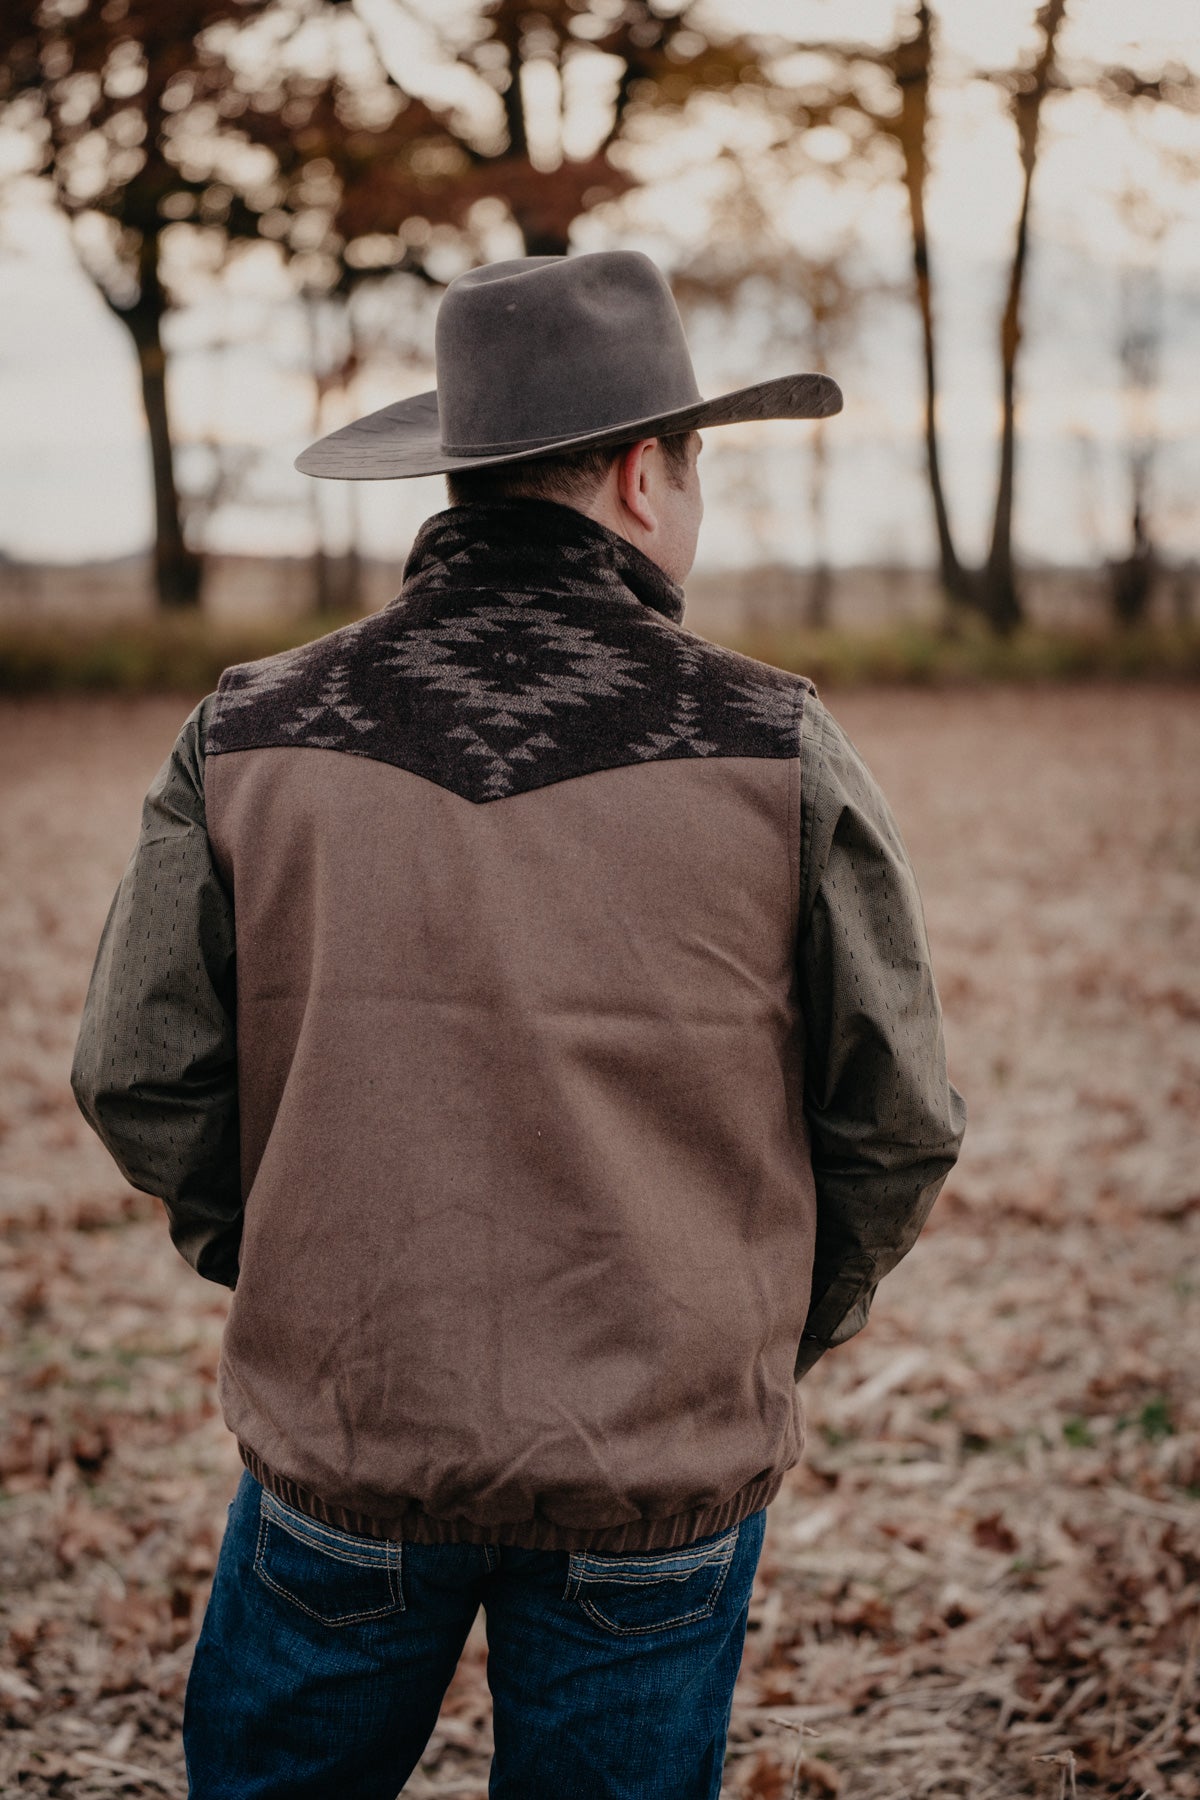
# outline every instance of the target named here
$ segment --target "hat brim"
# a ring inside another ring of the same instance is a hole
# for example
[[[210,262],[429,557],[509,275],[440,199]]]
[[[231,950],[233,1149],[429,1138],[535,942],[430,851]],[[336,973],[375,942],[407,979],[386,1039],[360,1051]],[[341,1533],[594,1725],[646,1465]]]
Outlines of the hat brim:
[[[451,455],[442,448],[436,390],[431,390],[389,405],[332,432],[304,450],[294,463],[300,472],[317,477],[348,480],[402,479],[502,464],[586,448],[620,444],[637,438],[765,419],[823,419],[841,411],[844,399],[836,382],[823,374],[805,373],[776,378],[666,412],[594,430],[487,453]]]

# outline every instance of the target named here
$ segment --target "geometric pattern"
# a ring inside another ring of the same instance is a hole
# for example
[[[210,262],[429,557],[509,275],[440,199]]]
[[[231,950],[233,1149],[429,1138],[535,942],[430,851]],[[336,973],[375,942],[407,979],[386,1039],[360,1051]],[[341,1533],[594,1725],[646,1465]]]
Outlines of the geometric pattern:
[[[206,755],[285,745],[332,749],[398,765],[480,804],[599,770],[654,760],[720,756],[797,757],[800,716],[810,683],[708,643],[682,628],[682,592],[652,561],[609,530],[567,506],[522,499],[450,508],[425,522],[407,559],[400,596],[379,612],[296,649],[228,669],[221,678],[205,744]]]

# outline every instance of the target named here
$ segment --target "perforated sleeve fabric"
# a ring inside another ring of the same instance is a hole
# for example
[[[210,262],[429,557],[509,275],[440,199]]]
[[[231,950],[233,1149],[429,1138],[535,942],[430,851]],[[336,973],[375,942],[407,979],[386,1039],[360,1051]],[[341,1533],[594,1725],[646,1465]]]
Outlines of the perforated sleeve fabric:
[[[948,1081],[940,1004],[935,990],[920,894],[898,827],[873,776],[844,732],[815,696],[810,696],[802,724],[801,891],[798,979],[807,1037],[806,1099],[817,1199],[817,1233],[811,1304],[795,1370],[799,1379],[827,1349],[844,1342],[864,1327],[877,1283],[910,1251],[958,1154],[967,1116],[962,1098]]]
[[[214,864],[205,821],[202,743],[213,696],[192,711],[145,798],[139,838],[108,912],[86,999],[70,1079],[77,1103],[130,1184],[164,1200],[174,1245],[201,1275],[232,1288],[236,1283],[242,1215],[236,1056],[234,907]]]

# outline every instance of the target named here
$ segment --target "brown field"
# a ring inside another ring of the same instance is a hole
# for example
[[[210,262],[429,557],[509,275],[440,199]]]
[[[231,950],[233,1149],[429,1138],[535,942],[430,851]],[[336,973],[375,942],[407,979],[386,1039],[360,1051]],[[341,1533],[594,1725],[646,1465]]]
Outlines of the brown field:
[[[971,1107],[966,1149],[916,1253],[882,1288],[870,1329],[807,1380],[810,1450],[773,1506],[730,1737],[727,1795],[888,1800],[1100,1794],[1138,1800],[1200,1798],[1200,1202],[1200,706],[1195,689],[859,693],[834,704],[890,793],[922,879],[956,1080]],[[0,1102],[0,1794],[182,1796],[179,1714],[190,1653],[238,1466],[212,1391],[225,1295],[195,1278],[171,1250],[157,1202],[128,1191],[77,1113],[66,1083],[74,1033],[100,925],[135,834],[140,799],[189,707],[178,699],[13,702],[0,710],[0,1000],[4,1018]],[[482,1635],[474,1635],[411,1795],[483,1797],[490,1743]]]

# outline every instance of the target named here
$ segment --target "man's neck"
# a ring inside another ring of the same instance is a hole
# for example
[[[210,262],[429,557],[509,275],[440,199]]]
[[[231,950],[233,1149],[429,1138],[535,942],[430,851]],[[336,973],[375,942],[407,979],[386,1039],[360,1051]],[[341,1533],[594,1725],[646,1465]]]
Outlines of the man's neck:
[[[684,591],[651,558],[602,520],[573,507],[540,498],[514,496],[450,507],[426,520],[416,537],[405,566],[401,598],[433,585],[442,590],[508,581],[535,589],[544,580],[550,585],[565,575],[574,583],[594,582],[598,592],[626,590],[645,605],[678,623],[683,614]]]

